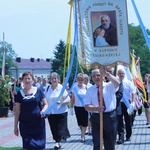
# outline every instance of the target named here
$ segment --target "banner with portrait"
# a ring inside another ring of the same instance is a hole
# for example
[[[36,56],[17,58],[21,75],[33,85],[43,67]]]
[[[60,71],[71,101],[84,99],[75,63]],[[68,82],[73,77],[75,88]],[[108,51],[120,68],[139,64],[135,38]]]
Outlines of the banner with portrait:
[[[128,64],[130,63],[129,46],[128,28],[127,9],[127,5],[126,0],[77,0],[78,26],[78,55],[79,63],[86,66],[89,69],[94,66],[105,65],[105,66],[113,64],[119,61]]]

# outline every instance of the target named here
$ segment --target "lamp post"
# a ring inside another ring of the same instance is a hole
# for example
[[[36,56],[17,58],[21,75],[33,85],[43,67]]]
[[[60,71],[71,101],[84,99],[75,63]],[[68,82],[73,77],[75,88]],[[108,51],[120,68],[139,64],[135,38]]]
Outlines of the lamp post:
[[[5,76],[5,64],[6,66],[5,61],[5,53],[7,42],[4,41],[4,32],[3,35],[3,41],[0,41],[0,43],[2,50],[2,68],[1,73],[3,79]]]

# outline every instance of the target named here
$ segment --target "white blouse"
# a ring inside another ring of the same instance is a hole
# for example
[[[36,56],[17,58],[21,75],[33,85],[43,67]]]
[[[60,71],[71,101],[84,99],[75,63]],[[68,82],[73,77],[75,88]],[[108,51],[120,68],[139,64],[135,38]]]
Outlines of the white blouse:
[[[57,84],[59,85],[53,90],[51,86],[51,84],[48,90],[45,94],[47,102],[48,102],[48,106],[50,107],[52,106],[59,95],[63,87],[61,84]],[[68,111],[68,107],[67,104],[65,105],[56,104],[53,108],[49,113],[52,114],[60,114],[64,113]],[[65,90],[63,94],[63,98],[65,98],[67,96],[68,92]]]

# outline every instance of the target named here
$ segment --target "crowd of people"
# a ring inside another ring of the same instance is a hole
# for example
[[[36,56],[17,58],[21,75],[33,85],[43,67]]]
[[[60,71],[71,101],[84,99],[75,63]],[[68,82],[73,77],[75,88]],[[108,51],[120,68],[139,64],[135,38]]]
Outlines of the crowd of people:
[[[140,115],[140,111],[135,108],[131,113],[130,107],[134,102],[136,105],[137,97],[137,88],[131,80],[125,78],[126,74],[125,70],[121,68],[116,71],[116,75],[114,75],[114,67],[109,67],[105,68],[101,67],[102,68],[92,70],[91,77],[87,74],[79,73],[76,78],[76,82],[72,85],[71,92],[68,86],[64,91],[61,97],[54,106],[46,115],[44,113],[49,107],[53,105],[61,92],[63,86],[60,81],[60,77],[58,73],[52,72],[49,79],[43,78],[42,80],[40,77],[36,78],[34,76],[31,72],[23,72],[22,77],[17,80],[13,77],[11,79],[9,83],[10,87],[10,97],[11,99],[10,108],[14,114],[14,134],[18,136],[20,134],[22,138],[23,149],[45,149],[46,141],[45,119],[47,118],[53,138],[55,142],[54,149],[56,150],[61,148],[61,142],[62,140],[66,141],[71,135],[67,122],[68,114],[72,115],[75,113],[77,124],[81,132],[80,140],[83,144],[86,140],[85,135],[89,133],[92,137],[93,145],[93,150],[99,150],[100,148],[100,126],[103,122],[103,142],[105,150],[115,150],[115,144],[122,144],[126,141],[130,141],[132,137],[132,127],[134,124],[134,120],[136,112]],[[145,109],[146,123],[149,129],[150,127],[150,74],[145,74],[143,86],[144,84],[147,94],[147,102],[143,101],[143,106]],[[101,123],[100,116],[103,112],[103,118]],[[89,82],[92,81],[93,85]]]

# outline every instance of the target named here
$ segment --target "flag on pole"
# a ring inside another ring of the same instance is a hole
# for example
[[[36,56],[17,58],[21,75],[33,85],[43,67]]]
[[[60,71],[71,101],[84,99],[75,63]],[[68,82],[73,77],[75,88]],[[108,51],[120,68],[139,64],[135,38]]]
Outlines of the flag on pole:
[[[137,88],[139,96],[141,97],[143,101],[147,102],[146,97],[146,93],[145,89],[141,75],[140,70],[140,64],[139,59],[137,64],[137,62],[134,55],[132,53],[131,55],[131,61],[132,59],[131,66],[131,72],[133,79],[134,83]]]
[[[2,51],[3,55],[2,60],[2,72],[1,70],[2,74],[2,77],[4,80],[5,76],[5,42],[4,31],[3,34],[3,38]]]

